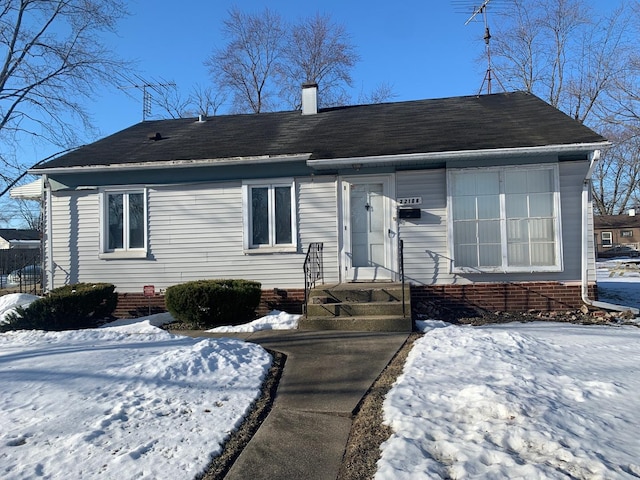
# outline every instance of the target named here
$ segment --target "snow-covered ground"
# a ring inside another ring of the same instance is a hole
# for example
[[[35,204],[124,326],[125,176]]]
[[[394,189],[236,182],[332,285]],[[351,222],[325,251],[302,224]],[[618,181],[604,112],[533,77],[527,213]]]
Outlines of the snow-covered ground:
[[[401,375],[384,402],[384,417],[395,433],[383,446],[376,479],[461,479],[465,478],[500,479],[617,479],[640,478],[640,328],[633,326],[587,326],[541,322],[478,327],[456,326],[432,320],[423,324],[426,334],[415,343]],[[633,271],[610,277],[613,261],[598,266],[600,300],[640,307],[640,273]]]
[[[204,470],[211,457],[217,453],[228,434],[239,425],[249,406],[259,394],[261,383],[271,363],[271,356],[259,346],[231,339],[194,339],[172,335],[156,327],[172,318],[167,313],[133,321],[119,321],[101,329],[61,332],[24,331],[0,334],[0,478],[7,479],[104,479],[155,479],[192,478]],[[16,294],[14,301],[25,300]]]
[[[640,308],[640,261],[637,259],[611,259],[606,261],[598,262],[597,277],[599,296],[599,300],[631,307]]]
[[[242,332],[252,332],[264,330],[287,330],[296,329],[298,325],[298,321],[301,315],[289,314],[274,310],[268,315],[255,320],[246,324],[233,326],[220,326],[207,331],[217,333]]]
[[[515,324],[481,327],[458,327],[436,320],[423,323],[426,335],[415,343],[402,375],[385,401],[385,419],[396,432],[384,445],[376,478],[528,478],[612,479],[640,478],[640,328],[542,323]],[[66,332],[13,332],[0,334],[0,478],[17,479],[56,478],[193,478],[219,450],[227,434],[238,425],[257,392],[272,359],[257,345],[226,339],[192,339],[171,335],[157,327],[172,319],[167,313],[139,319],[118,321],[100,329]],[[633,271],[610,278],[610,265],[601,264],[598,272],[600,300],[640,307],[640,274]],[[217,331],[247,331],[296,327],[298,317],[278,311],[251,324],[221,328]],[[22,303],[31,299],[17,295],[0,297],[0,322],[13,302]]]

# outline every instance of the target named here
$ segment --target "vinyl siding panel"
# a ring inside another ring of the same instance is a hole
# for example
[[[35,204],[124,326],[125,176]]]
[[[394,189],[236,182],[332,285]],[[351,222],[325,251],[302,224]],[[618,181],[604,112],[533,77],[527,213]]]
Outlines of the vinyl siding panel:
[[[337,178],[331,177],[315,177],[310,180],[301,181],[298,188],[299,198],[298,206],[300,243],[305,255],[309,244],[313,242],[323,242],[324,277],[325,283],[339,282],[339,271],[338,260],[339,256],[338,229]],[[302,262],[299,269],[302,271]]]
[[[50,228],[52,239],[46,258],[52,255],[54,270],[54,287],[73,282],[113,282],[120,292],[140,293],[144,284],[154,284],[157,290],[185,281],[209,278],[245,278],[261,282],[264,289],[281,288],[302,288],[304,284],[302,268],[308,246],[311,242],[324,242],[324,277],[327,283],[339,281],[339,263],[337,179],[333,174],[296,178],[298,251],[289,253],[248,253],[243,251],[242,182],[238,181],[149,187],[147,191],[148,213],[148,257],[144,259],[100,259],[100,195],[98,191],[56,192],[52,194]],[[555,281],[574,282],[580,281],[581,197],[582,182],[589,164],[582,162],[560,162],[559,170],[564,271],[553,273],[481,274],[450,274],[450,255],[447,236],[446,169],[400,171],[396,173],[396,197],[422,197],[421,218],[399,220],[398,231],[404,242],[405,274],[408,281],[418,285],[462,285],[479,282]],[[595,265],[590,261],[588,278],[595,281]]]
[[[243,245],[242,185],[240,181],[191,185],[157,186],[148,188],[148,257],[144,259],[99,259],[100,219],[99,192],[56,193],[53,205],[53,252],[55,264],[55,286],[77,282],[114,282],[119,292],[141,292],[144,285],[153,284],[156,290],[191,280],[215,278],[244,278],[261,282],[264,289],[279,288],[300,288],[304,285],[303,264],[308,244],[315,241],[325,242],[325,274],[328,281],[337,279],[336,187],[335,178],[296,179],[298,230],[298,251],[293,253],[244,253]]]
[[[446,170],[442,169],[430,170],[399,172],[396,177],[397,198],[422,196],[421,219],[413,219],[399,220],[399,234],[404,243],[405,275],[406,279],[412,283],[428,285],[435,284],[450,283],[454,280],[449,272],[449,258],[447,240],[446,181]]]
[[[97,193],[79,192],[66,192],[52,196],[52,217],[51,222],[52,240],[51,245],[54,270],[53,288],[70,283],[103,281],[92,274],[97,262],[97,257],[99,250],[99,199]]]
[[[581,277],[582,245],[582,186],[589,167],[588,162],[562,162],[559,164],[562,218],[563,245],[564,259],[564,272],[563,281],[579,281]],[[593,229],[592,216],[590,215],[590,224],[588,232],[589,244],[589,281],[595,281],[595,262],[593,244]]]

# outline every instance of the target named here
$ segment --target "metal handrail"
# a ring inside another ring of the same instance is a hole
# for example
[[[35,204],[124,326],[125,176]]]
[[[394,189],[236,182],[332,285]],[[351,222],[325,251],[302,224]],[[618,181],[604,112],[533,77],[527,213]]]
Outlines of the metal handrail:
[[[305,282],[304,301],[303,308],[305,316],[307,315],[307,306],[309,299],[310,291],[316,284],[317,280],[321,280],[324,284],[323,263],[323,242],[313,242],[309,244],[303,267],[305,278]]]
[[[398,245],[399,270],[402,287],[402,305],[403,317],[406,317],[405,292],[405,284],[404,261],[404,243],[402,239],[400,239]]]

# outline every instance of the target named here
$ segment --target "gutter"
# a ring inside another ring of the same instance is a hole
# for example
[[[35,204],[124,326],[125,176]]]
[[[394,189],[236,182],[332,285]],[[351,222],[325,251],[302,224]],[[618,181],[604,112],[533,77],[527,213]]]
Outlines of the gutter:
[[[639,314],[640,310],[632,307],[624,306],[593,300],[588,297],[588,277],[589,257],[588,253],[589,239],[589,230],[588,226],[589,216],[589,196],[591,185],[591,177],[596,164],[600,158],[600,150],[594,150],[589,154],[590,166],[583,182],[582,195],[582,229],[581,266],[582,270],[581,277],[581,294],[582,300],[586,305],[607,310],[623,312],[630,312],[635,315]]]
[[[596,149],[608,147],[612,144],[608,141],[604,142],[582,143],[569,144],[504,148],[477,150],[467,150],[391,155],[386,155],[363,157],[353,157],[333,159],[307,159],[307,165],[315,169],[346,168],[351,168],[355,163],[361,167],[371,167],[401,164],[411,164],[425,162],[438,162],[456,160],[473,160],[491,158],[511,157],[516,156],[520,157],[549,154],[554,155],[565,153],[591,152]]]

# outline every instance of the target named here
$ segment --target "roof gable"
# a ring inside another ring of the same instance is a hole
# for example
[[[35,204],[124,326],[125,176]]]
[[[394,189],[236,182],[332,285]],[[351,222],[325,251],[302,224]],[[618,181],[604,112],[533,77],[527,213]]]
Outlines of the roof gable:
[[[193,119],[160,120],[143,122],[57,158],[35,169],[132,164],[151,162],[308,154],[310,159],[328,159],[515,148],[605,142],[604,138],[533,95],[522,92],[341,107],[321,110],[315,115],[302,115],[300,111],[215,116],[200,122]]]

